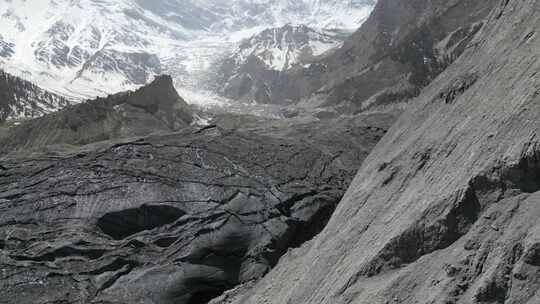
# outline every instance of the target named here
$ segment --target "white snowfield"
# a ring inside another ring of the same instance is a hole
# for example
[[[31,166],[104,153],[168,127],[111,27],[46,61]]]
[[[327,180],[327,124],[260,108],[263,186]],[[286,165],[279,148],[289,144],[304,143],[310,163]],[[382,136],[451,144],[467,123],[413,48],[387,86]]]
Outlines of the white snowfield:
[[[183,91],[197,91],[201,89],[201,80],[217,57],[232,53],[242,40],[269,28],[280,27],[289,23],[306,25],[317,30],[331,29],[354,30],[367,18],[376,0],[170,0],[166,1],[146,0],[0,0],[0,69],[31,81],[53,92],[75,99],[91,98],[134,88],[151,81],[156,74],[167,73],[173,76],[177,86]],[[271,45],[257,46],[251,51],[268,53],[272,59],[267,62],[270,68],[282,70],[296,64],[300,49],[280,49],[277,42]],[[339,45],[336,41],[315,35],[314,40],[308,43],[310,50],[315,56]],[[200,97],[207,94],[193,94]]]

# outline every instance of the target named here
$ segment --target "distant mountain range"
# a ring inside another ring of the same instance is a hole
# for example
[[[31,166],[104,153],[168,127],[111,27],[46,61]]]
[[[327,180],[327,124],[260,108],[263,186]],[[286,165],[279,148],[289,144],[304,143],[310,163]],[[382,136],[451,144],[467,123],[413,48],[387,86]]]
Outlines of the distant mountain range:
[[[219,92],[230,99],[248,102],[273,103],[298,97],[299,90],[288,90],[284,80],[281,76],[291,70],[307,68],[311,63],[316,62],[342,45],[345,37],[338,32],[318,31],[304,25],[294,25],[288,24],[282,27],[267,29],[257,35],[243,41],[231,55],[222,61],[218,72],[220,87]]]
[[[145,0],[80,0],[76,1],[60,0],[29,1],[23,0],[0,0],[0,67],[13,74],[32,81],[46,89],[74,99],[92,98],[133,88],[149,82],[155,75],[163,73],[172,74],[177,86],[191,90],[200,89],[200,81],[215,58],[231,52],[241,40],[269,28],[280,27],[289,23],[306,25],[316,30],[338,29],[352,32],[367,18],[376,0],[352,1],[348,0],[334,1],[306,0],[301,1],[283,0],[248,0],[222,1],[216,0],[190,1],[170,0],[157,2]]]

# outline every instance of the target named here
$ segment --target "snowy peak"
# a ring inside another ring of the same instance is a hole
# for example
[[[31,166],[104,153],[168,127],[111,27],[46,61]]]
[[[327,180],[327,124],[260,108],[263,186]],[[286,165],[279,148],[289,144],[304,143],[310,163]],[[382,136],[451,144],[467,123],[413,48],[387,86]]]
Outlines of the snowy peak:
[[[159,47],[158,39],[170,39],[182,29],[178,26],[171,26],[165,21],[142,10],[127,0],[114,1],[110,0],[97,1],[87,0],[72,1],[64,0],[46,0],[37,2],[20,0],[0,1],[0,23],[3,45],[8,44],[12,52],[10,56],[3,56],[5,69],[17,75],[23,76],[64,95],[80,97],[89,97],[121,90],[146,83],[161,71],[155,48]]]
[[[2,67],[9,72],[33,81],[44,87],[65,95],[83,99],[134,88],[147,82],[161,72],[160,58],[163,54],[158,50],[164,43],[168,44],[186,35],[187,31],[179,25],[170,23],[166,20],[143,9],[130,0],[79,0],[75,1],[59,0],[28,1],[24,0],[0,0],[0,55],[3,59]]]
[[[230,32],[258,26],[273,27],[279,27],[292,22],[301,23],[316,28],[335,28],[353,30],[357,29],[368,15],[377,0],[232,0],[228,1],[216,0],[171,0],[163,1],[135,0],[140,7],[164,18],[168,21],[180,25],[186,29],[197,30],[204,30],[212,32]]]
[[[249,103],[276,104],[286,104],[303,94],[303,89],[300,85],[293,87],[289,85],[293,79],[287,75],[297,74],[302,75],[305,70],[330,54],[342,45],[345,35],[335,32],[316,30],[304,25],[296,25],[288,24],[278,28],[267,29],[256,35],[241,42],[236,50],[227,58],[220,63],[218,71],[219,93],[223,96],[230,99]]]
[[[0,70],[0,122],[30,118],[35,118],[61,109],[69,105],[69,101],[59,96],[46,91],[29,82],[4,72]]]
[[[312,0],[164,0],[160,1],[140,0],[0,0],[0,67],[12,74],[25,78],[51,91],[77,99],[86,99],[126,90],[132,90],[151,81],[155,76],[164,73],[172,75],[178,88],[203,88],[199,79],[205,79],[212,62],[234,49],[239,41],[266,28],[280,27],[289,23],[304,24],[315,29],[341,29],[351,31],[358,28],[371,11],[375,0],[334,0],[330,1]],[[271,66],[282,69],[289,68],[290,64],[281,64],[278,54],[274,54]],[[323,38],[321,44],[310,47],[316,53],[330,46]],[[285,54],[293,61],[297,55]]]
[[[287,70],[296,66],[306,64],[311,61],[332,49],[339,47],[343,43],[340,38],[321,32],[316,31],[304,25],[295,26],[287,23],[284,27],[268,29],[242,42],[238,49],[230,59],[238,66],[242,65],[251,59],[256,58],[263,62],[267,69],[279,71]]]
[[[274,19],[282,21],[282,24],[291,22],[304,24],[310,27],[320,29],[339,29],[353,31],[357,29],[367,18],[376,3],[376,0],[305,0],[301,1],[293,0],[282,0],[278,1],[277,8],[273,11]]]

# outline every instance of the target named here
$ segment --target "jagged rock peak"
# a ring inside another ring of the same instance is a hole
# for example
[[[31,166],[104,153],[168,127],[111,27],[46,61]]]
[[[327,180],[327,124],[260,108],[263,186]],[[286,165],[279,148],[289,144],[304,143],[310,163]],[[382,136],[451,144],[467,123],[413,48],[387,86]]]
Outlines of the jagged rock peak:
[[[147,87],[160,87],[166,89],[172,89],[174,90],[173,80],[171,76],[169,75],[163,74],[165,75],[157,75],[151,83],[146,86]]]
[[[172,77],[168,75],[155,76],[155,79],[149,84],[140,88],[132,93],[128,94],[128,98],[126,99],[126,103],[136,106],[140,106],[153,113],[161,108],[165,110],[173,108],[183,108],[185,113],[184,118],[185,123],[191,123],[192,119],[192,115],[187,110],[189,106],[186,102],[178,93],[174,87]]]
[[[189,105],[182,99],[174,88],[172,78],[166,75],[156,77],[153,82],[134,91],[123,92],[103,98],[99,98],[68,107],[63,110],[34,120],[28,121],[7,131],[7,135],[0,137],[1,146],[0,151],[7,152],[21,148],[25,149],[30,147],[35,148],[59,144],[82,145],[100,141],[136,136],[142,136],[157,132],[164,132],[177,131],[187,126],[193,122],[193,114]]]
[[[173,80],[171,76],[167,74],[161,74],[163,75],[159,75],[155,76],[154,80],[145,86],[141,87],[141,89],[155,88],[164,89],[162,90],[176,91],[174,87]]]

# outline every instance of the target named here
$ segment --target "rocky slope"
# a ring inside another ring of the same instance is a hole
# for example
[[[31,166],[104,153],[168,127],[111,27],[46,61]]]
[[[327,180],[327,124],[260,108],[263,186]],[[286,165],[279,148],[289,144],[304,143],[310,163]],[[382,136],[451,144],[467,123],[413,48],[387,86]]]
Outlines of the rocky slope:
[[[105,98],[100,98],[70,107],[47,116],[35,119],[9,129],[0,134],[0,139],[4,144],[0,148],[0,152],[4,153],[15,150],[24,150],[52,145],[82,145],[93,142],[117,138],[147,135],[154,132],[166,132],[177,131],[193,122],[193,115],[188,105],[177,93],[169,76],[159,76],[150,84],[135,91],[119,93]]]
[[[236,285],[260,278],[269,271],[289,248],[298,246],[318,233],[324,226],[364,158],[385,133],[394,117],[386,115],[323,119],[300,116],[285,120],[271,119],[245,115],[221,114],[207,127],[186,126],[184,114],[170,118],[175,105],[182,105],[169,77],[160,77],[153,83],[135,92],[116,95],[71,107],[10,129],[10,135],[0,139],[3,152],[0,158],[0,294],[1,303],[205,303]],[[166,122],[179,122],[180,131]]]
[[[275,103],[296,103],[300,101],[309,106],[331,106],[341,108],[343,112],[360,111],[381,107],[406,101],[413,97],[461,54],[481,27],[484,19],[498,1],[494,0],[485,1],[459,0],[434,2],[425,0],[409,1],[386,0],[378,2],[368,20],[334,53],[302,69],[296,69],[281,74],[267,91],[278,91],[283,84],[297,94],[288,100],[280,96],[271,101]]]
[[[163,73],[171,74],[179,85],[195,90],[200,89],[200,84],[195,79],[194,74],[205,74],[213,58],[222,55],[240,40],[266,28],[282,26],[292,22],[318,28],[354,30],[362,23],[373,7],[374,0],[335,0],[331,1],[309,0],[256,0],[236,0],[232,1],[210,0],[171,0],[158,2],[143,0],[53,0],[32,1],[22,0],[0,0],[0,67],[7,71],[24,77],[51,91],[79,99],[87,99],[136,88],[147,83],[156,75]]]
[[[322,98],[326,104],[340,104],[346,107],[361,110],[402,102],[418,95],[421,89],[428,84],[449,65],[460,56],[483,25],[484,19],[499,1],[495,0],[481,1],[462,0],[446,1],[434,1],[417,0],[415,1],[380,1],[370,18],[345,44],[339,51],[322,63],[325,68],[321,83],[316,83],[315,103]]]
[[[0,137],[0,299],[7,303],[148,303],[223,304],[272,303],[403,304],[496,303],[535,304],[540,301],[540,141],[540,82],[539,0],[467,1],[411,1],[381,0],[372,20],[336,53],[326,58],[316,81],[328,81],[327,89],[318,92],[322,103],[366,110],[362,87],[367,95],[383,91],[380,105],[418,96],[387,134],[386,130],[395,118],[388,114],[339,115],[336,110],[306,111],[289,108],[282,120],[221,113],[206,127],[188,126],[194,115],[174,90],[170,77],[158,77],[154,83],[137,91],[94,100],[10,129]],[[334,93],[355,94],[349,106],[344,98],[332,99]],[[368,69],[360,78],[352,78],[362,66]],[[346,189],[363,160],[363,164],[347,193]],[[309,90],[314,83],[305,81],[303,89]],[[351,78],[350,87],[341,85]]]
[[[69,105],[70,101],[62,97],[46,91],[29,82],[0,70],[0,122],[11,120],[16,120],[26,118],[35,118],[58,110]]]
[[[540,2],[536,0],[505,0],[498,2],[485,24],[461,57],[429,85],[385,136],[366,160],[326,228],[312,241],[288,253],[264,279],[254,284],[246,284],[211,303],[404,303],[512,303],[531,304],[540,302],[540,140],[540,61],[538,57],[540,18]]]
[[[202,303],[239,283],[263,276],[288,247],[301,243],[316,233],[343,193],[345,185],[352,172],[347,173],[334,158],[309,145],[211,128],[108,145],[99,149],[66,155],[47,155],[31,158],[2,160],[2,212],[0,218],[2,281],[3,303],[47,303],[58,301],[73,303]]]

